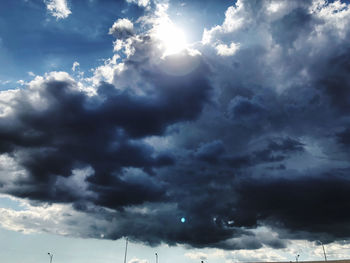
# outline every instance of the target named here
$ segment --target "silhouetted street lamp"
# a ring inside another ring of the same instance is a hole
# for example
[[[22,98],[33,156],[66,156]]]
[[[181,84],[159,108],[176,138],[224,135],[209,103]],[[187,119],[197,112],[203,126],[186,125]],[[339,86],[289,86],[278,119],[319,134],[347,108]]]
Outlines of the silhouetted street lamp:
[[[323,243],[319,240],[316,241],[318,242],[322,245],[324,256],[326,262],[327,260],[327,258],[325,250]]]
[[[50,258],[50,263],[52,263],[53,254],[49,252],[48,253],[48,254]]]
[[[128,237],[126,237],[126,243],[125,250],[124,263],[126,263],[127,255],[128,240]]]
[[[296,261],[297,263],[300,256],[299,253],[296,257]]]
[[[156,263],[158,263],[158,255],[159,254],[155,253],[156,259]]]

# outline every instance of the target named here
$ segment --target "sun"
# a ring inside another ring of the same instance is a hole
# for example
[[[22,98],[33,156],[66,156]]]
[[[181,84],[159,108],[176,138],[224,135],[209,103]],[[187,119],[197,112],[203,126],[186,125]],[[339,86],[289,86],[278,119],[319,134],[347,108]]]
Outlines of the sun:
[[[171,55],[178,53],[185,49],[187,45],[186,37],[184,31],[179,28],[170,21],[162,21],[155,29],[155,36],[160,42],[161,48],[165,49],[164,50],[164,56]]]

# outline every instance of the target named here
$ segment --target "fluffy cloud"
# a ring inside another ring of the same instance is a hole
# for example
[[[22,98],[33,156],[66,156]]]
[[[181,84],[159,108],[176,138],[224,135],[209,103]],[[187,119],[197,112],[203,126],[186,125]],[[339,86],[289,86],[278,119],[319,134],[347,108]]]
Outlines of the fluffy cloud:
[[[123,39],[132,36],[134,33],[134,28],[133,23],[128,19],[124,18],[122,19],[118,19],[112,26],[109,30],[109,34],[111,34],[115,36],[115,37],[119,39]]]
[[[228,46],[224,44],[220,44],[216,46],[217,51],[218,55],[225,56],[230,56],[234,55],[239,48],[239,44],[233,43],[232,43]]]
[[[71,14],[71,10],[69,8],[66,0],[44,0],[44,2],[46,5],[47,9],[50,13],[53,16],[57,18],[55,19],[62,19],[66,18]]]
[[[151,1],[149,0],[125,0],[129,3],[133,3],[136,4],[141,7],[145,7],[143,8],[149,7]]]
[[[224,23],[204,31],[202,43],[196,45],[196,52],[188,49],[172,55],[164,55],[164,48],[154,34],[159,22],[168,20],[164,6],[159,6],[134,24],[128,19],[118,19],[109,31],[115,37],[114,56],[95,69],[91,78],[76,80],[65,72],[52,72],[31,81],[25,89],[0,92],[0,164],[5,172],[0,174],[0,192],[49,205],[36,212],[2,211],[8,219],[3,225],[12,229],[31,229],[38,232],[42,223],[24,226],[23,216],[39,221],[39,212],[56,215],[63,226],[61,234],[77,234],[81,236],[117,239],[125,236],[154,246],[161,243],[241,250],[235,257],[244,260],[281,260],[280,256],[271,249],[287,249],[289,240],[321,240],[325,243],[350,239],[349,178],[349,93],[349,16],[349,6],[339,1],[240,1],[226,10]],[[71,224],[62,216],[66,210],[77,220],[90,220],[84,226]],[[200,258],[206,255],[187,255]],[[226,262],[234,261],[230,255]],[[186,217],[185,224],[179,220]],[[52,225],[46,229],[57,229]]]
[[[197,260],[207,260],[207,256],[208,257],[206,253],[200,252],[189,252],[185,254],[186,257]]]

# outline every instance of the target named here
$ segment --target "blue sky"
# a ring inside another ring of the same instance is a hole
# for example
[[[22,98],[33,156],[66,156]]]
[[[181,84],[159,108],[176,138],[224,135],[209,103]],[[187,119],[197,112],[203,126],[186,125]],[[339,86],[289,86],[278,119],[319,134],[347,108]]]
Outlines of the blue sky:
[[[128,4],[123,1],[74,1],[74,3],[69,3],[69,8],[73,14],[64,19],[58,19],[47,12],[45,3],[42,1],[29,1],[3,1],[1,11],[1,22],[2,54],[1,65],[3,69],[1,78],[5,80],[9,78],[14,80],[19,79],[29,79],[27,72],[35,72],[35,74],[42,74],[50,70],[69,70],[74,61],[80,60],[83,68],[87,70],[96,66],[100,63],[99,59],[106,58],[111,55],[112,38],[108,34],[108,29],[115,19],[125,15],[122,13],[129,13],[136,15],[141,12],[137,7]]]
[[[350,178],[350,120],[350,66],[350,5],[348,1],[296,0],[179,1],[174,0],[19,0],[1,2],[0,13],[0,261],[18,263],[50,260],[46,252],[54,253],[53,262],[107,262],[124,259],[125,238],[130,239],[127,263],[149,263],[155,261],[155,253],[159,253],[159,262],[211,262],[294,261],[299,254],[301,260],[322,260],[324,243],[329,260],[350,258]]]
[[[144,10],[136,4],[128,3],[123,0],[118,1],[110,0],[81,0],[68,2],[67,5],[72,14],[63,19],[52,16],[48,11],[44,2],[40,0],[3,1],[0,16],[0,26],[1,38],[0,47],[2,51],[0,62],[1,69],[0,77],[2,82],[10,81],[5,87],[15,87],[17,79],[29,80],[28,71],[42,76],[45,72],[57,70],[70,71],[74,61],[79,61],[81,69],[87,72],[101,64],[101,60],[112,56],[112,36],[108,35],[108,28],[119,18],[128,17],[133,20],[137,20],[143,14]],[[191,33],[190,41],[200,41],[203,29],[222,22],[224,12],[232,1],[222,1],[218,3],[211,1],[201,3],[194,1],[189,2],[175,1],[170,3],[169,13],[180,25],[190,29]]]

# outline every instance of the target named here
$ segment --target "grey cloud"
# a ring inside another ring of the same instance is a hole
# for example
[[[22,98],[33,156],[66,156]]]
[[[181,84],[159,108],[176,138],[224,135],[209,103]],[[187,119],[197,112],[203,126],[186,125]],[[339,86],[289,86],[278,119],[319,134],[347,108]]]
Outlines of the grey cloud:
[[[272,1],[241,1],[228,10],[224,24],[206,31],[208,42],[197,46],[201,54],[194,55],[187,52],[162,59],[156,43],[149,34],[137,35],[128,26],[119,32],[117,25],[112,33],[118,38],[128,40],[118,52],[123,55],[124,71],[115,64],[109,65],[113,76],[111,83],[100,82],[95,95],[91,97],[76,89],[74,81],[50,79],[43,81],[36,90],[24,89],[8,100],[12,113],[0,118],[0,151],[13,159],[28,174],[11,181],[13,188],[6,187],[6,181],[2,177],[0,190],[20,197],[51,203],[72,203],[75,210],[111,222],[105,226],[93,226],[86,231],[88,237],[98,237],[104,230],[106,238],[115,239],[128,236],[133,240],[155,245],[164,242],[171,245],[186,244],[196,247],[220,247],[226,249],[255,249],[265,246],[281,249],[287,245],[286,239],[304,239],[330,242],[349,238],[349,156],[346,147],[349,143],[349,100],[348,27],[340,28],[338,21],[345,25],[350,24],[348,8],[334,12],[332,4],[324,5],[322,14],[311,10],[312,1],[279,1],[281,10],[268,9]],[[73,177],[72,170],[83,170],[90,166],[92,172],[83,179],[83,194],[77,195],[67,185],[67,180]],[[215,50],[218,43],[229,45],[233,41],[241,46],[232,56],[219,57]],[[47,107],[39,108],[32,104],[30,95],[34,93],[46,103]],[[277,235],[257,234],[257,230],[263,226],[273,230]],[[146,140],[150,138],[167,142],[159,149],[157,144]],[[181,217],[186,217],[186,223],[180,223]]]

